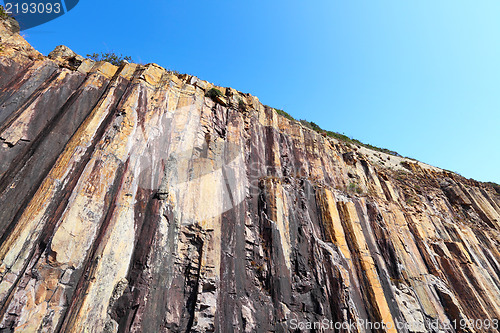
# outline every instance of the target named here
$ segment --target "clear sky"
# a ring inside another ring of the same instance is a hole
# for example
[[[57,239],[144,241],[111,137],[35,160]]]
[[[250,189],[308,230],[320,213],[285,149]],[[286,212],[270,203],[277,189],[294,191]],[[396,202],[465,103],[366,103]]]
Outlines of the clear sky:
[[[164,67],[191,74],[222,86],[228,86],[258,96],[263,103],[286,111],[298,119],[306,118],[319,124],[322,128],[346,134],[363,142],[390,149],[433,165],[457,172],[468,178],[500,183],[500,0],[469,1],[453,0],[391,0],[259,1],[224,0],[102,1],[80,0],[79,4],[67,14],[53,21],[24,32],[28,41],[45,55],[58,45],[63,43],[81,55],[94,52],[111,51],[131,56],[136,62],[154,62]]]

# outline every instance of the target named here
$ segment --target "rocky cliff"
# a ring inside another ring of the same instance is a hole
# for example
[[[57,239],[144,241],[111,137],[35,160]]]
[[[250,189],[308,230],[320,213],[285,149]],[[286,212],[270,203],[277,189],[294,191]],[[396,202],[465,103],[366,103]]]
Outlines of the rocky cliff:
[[[278,114],[251,95],[218,86],[222,96],[205,97],[214,85],[189,75],[177,75],[155,64],[139,65],[124,62],[120,67],[83,59],[62,46],[46,58],[31,48],[7,21],[1,21],[0,34],[0,332],[285,332],[289,331],[386,332],[496,332],[500,315],[500,195],[491,186],[412,160],[386,154],[324,136]]]

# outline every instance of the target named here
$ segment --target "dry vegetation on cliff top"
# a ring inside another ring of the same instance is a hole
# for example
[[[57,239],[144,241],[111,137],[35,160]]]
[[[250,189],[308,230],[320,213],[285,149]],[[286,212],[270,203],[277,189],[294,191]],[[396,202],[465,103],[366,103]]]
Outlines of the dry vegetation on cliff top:
[[[284,110],[270,107],[275,110],[277,114],[291,121],[296,122],[326,137],[333,138],[342,142],[349,146],[358,147],[371,161],[389,169],[402,170],[401,164],[407,159],[415,162],[424,167],[438,171],[444,170],[443,169],[420,162],[410,157],[404,157],[395,151],[385,148],[378,147],[367,143],[364,143],[356,139],[340,133],[323,129],[317,124],[304,119],[298,120]],[[122,61],[132,61],[131,57],[116,54],[112,52],[97,54],[98,53],[87,54],[87,57],[94,61],[103,61],[108,62],[116,66],[122,65]],[[217,103],[225,103],[225,93],[233,89],[220,87],[211,84],[206,81],[202,81],[193,76],[198,82],[205,82],[205,84],[213,87],[207,91],[206,96],[212,99]],[[0,4],[0,17],[3,21],[8,18],[15,22],[4,10]],[[191,77],[191,75],[179,73],[178,71],[168,69],[170,73],[180,78],[185,77]],[[238,110],[244,110],[249,106],[241,99],[239,99]],[[489,181],[487,184],[495,188],[499,192],[500,185]],[[79,56],[68,48],[64,47],[71,53],[71,58],[75,57],[79,59]],[[376,153],[383,153],[391,156],[384,156]],[[1,45],[0,50],[1,52],[4,45]],[[457,174],[456,172],[445,170],[449,172]],[[238,92],[243,95],[252,95]],[[29,57],[34,57],[30,53]],[[138,64],[143,66],[145,64]]]

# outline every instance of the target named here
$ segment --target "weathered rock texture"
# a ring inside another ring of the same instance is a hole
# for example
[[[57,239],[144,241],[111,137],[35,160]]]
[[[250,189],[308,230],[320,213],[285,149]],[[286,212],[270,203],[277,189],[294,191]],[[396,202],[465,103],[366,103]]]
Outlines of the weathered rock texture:
[[[322,329],[344,332],[454,332],[495,332],[495,328],[464,327],[464,319],[498,320],[500,315],[500,196],[492,187],[421,163],[348,145],[317,133],[283,117],[251,95],[219,87],[223,94],[216,102],[204,95],[213,85],[188,75],[176,75],[156,65],[94,63],[80,58],[66,48],[60,48],[48,58],[36,53],[5,21],[0,23],[0,213],[0,332],[264,332],[307,331],[307,324],[329,319],[335,323],[364,321],[387,323],[387,329],[370,329],[358,322],[347,329]],[[408,328],[394,329],[394,323],[407,324]]]

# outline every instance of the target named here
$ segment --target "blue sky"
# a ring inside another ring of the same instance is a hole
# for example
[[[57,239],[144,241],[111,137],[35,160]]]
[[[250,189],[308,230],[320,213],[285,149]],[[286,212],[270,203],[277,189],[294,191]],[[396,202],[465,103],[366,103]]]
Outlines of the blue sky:
[[[27,40],[42,53],[47,54],[57,45],[64,44],[80,54],[104,51],[113,51],[131,56],[137,62],[155,62],[164,67],[195,75],[218,85],[227,86],[258,96],[263,103],[286,111],[298,119],[305,118],[319,124],[322,128],[346,134],[363,142],[390,149],[433,165],[457,172],[468,178],[500,183],[500,129],[500,1],[419,0],[407,1],[361,1],[357,0],[289,1],[193,1],[178,0],[156,1],[82,1],[68,14],[41,26],[24,31]]]

